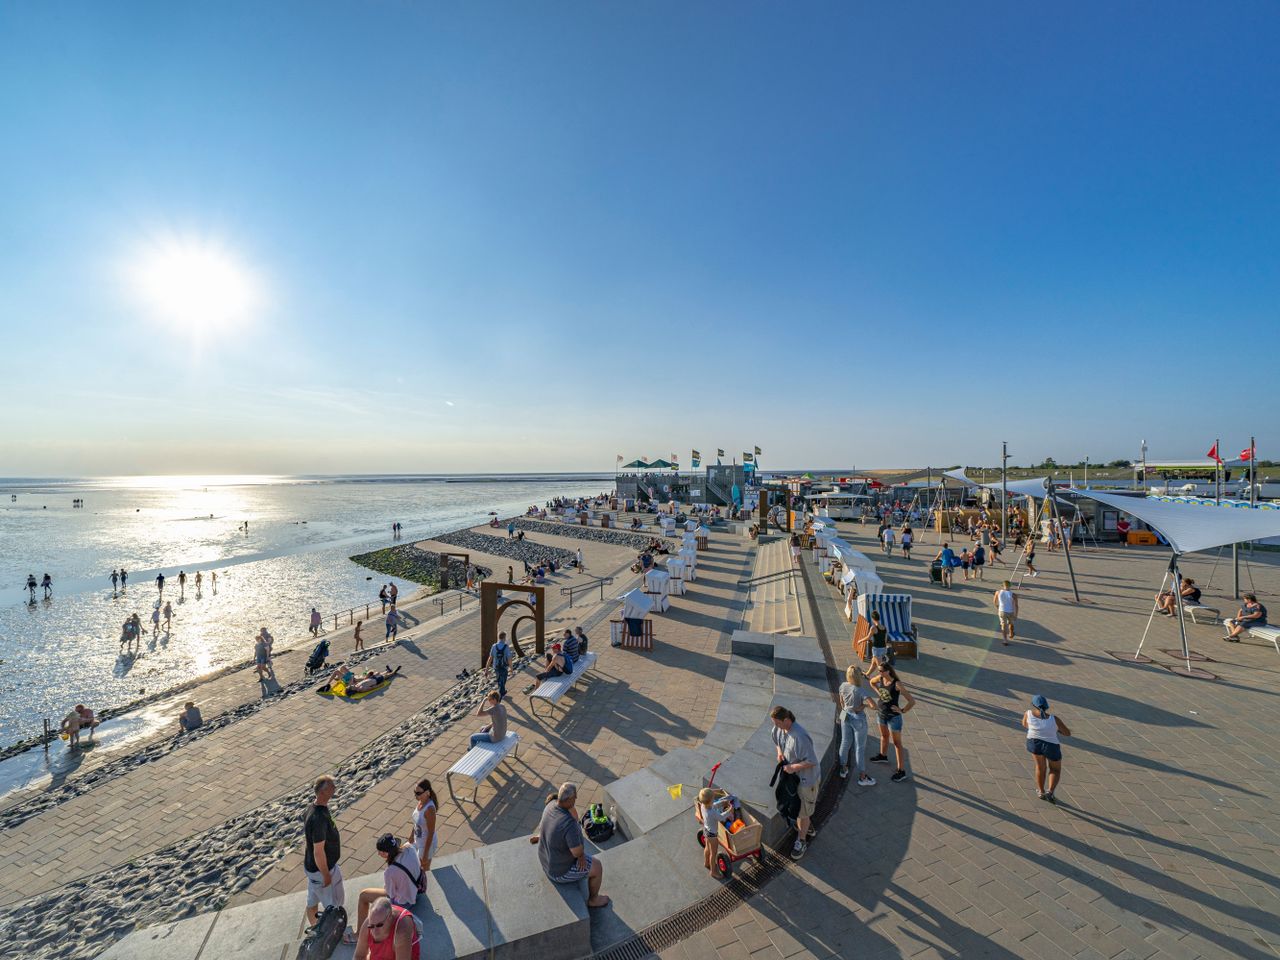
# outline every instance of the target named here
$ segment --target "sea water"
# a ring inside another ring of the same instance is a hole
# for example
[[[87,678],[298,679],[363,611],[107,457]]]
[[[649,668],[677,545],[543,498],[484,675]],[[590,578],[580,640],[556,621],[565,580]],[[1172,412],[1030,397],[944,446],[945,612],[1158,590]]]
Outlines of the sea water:
[[[490,510],[505,518],[554,497],[596,494],[611,485],[601,477],[584,475],[488,477],[206,477],[111,478],[73,481],[0,480],[0,747],[41,731],[44,717],[56,724],[79,701],[98,709],[125,703],[251,657],[253,636],[265,625],[283,648],[308,640],[308,615],[313,606],[329,614],[373,600],[388,578],[351,563],[350,555],[392,545],[391,523],[402,523],[404,543],[486,521]],[[140,657],[119,656],[122,621],[136,612],[147,630]],[[149,620],[160,596],[153,578],[162,570],[167,578],[163,597],[175,610],[171,632],[152,635]],[[24,585],[29,573],[41,580],[46,572],[54,579],[53,598],[30,603]],[[127,589],[113,591],[109,573],[122,566],[130,572]],[[178,571],[187,573],[186,591],[179,592]],[[202,590],[195,590],[195,572],[203,573]],[[413,587],[399,581],[402,594]]]

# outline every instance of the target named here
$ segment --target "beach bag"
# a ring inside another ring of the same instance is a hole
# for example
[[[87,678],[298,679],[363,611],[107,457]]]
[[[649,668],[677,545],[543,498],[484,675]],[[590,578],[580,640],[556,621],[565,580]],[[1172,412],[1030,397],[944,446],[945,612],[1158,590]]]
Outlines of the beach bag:
[[[584,832],[589,839],[598,844],[606,841],[613,836],[615,829],[614,823],[605,812],[603,806],[597,803],[591,805],[581,818],[580,822]]]
[[[391,865],[398,868],[408,876],[414,883],[419,895],[426,893],[426,871],[420,869],[418,876],[416,877],[402,864],[397,861]]]
[[[344,936],[347,926],[347,913],[342,906],[331,906],[324,909],[319,916],[317,924],[307,938],[300,944],[296,960],[329,960]]]

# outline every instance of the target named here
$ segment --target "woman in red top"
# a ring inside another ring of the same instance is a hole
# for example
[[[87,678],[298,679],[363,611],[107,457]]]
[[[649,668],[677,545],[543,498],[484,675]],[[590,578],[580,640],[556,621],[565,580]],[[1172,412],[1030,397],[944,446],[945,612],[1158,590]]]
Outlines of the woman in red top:
[[[365,923],[361,925],[357,939],[353,960],[420,960],[420,939],[416,923],[412,915],[404,908],[392,905],[388,898],[382,897],[373,903]]]

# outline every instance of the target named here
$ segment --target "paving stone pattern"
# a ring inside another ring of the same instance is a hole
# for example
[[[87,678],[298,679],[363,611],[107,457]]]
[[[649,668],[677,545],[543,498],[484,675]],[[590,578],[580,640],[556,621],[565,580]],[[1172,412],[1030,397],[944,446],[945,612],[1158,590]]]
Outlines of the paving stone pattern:
[[[864,789],[847,780],[836,811],[803,860],[726,918],[661,953],[663,958],[1016,957],[1142,960],[1149,958],[1274,960],[1280,949],[1280,808],[1280,715],[1275,710],[1280,660],[1270,645],[1220,643],[1221,628],[1188,625],[1193,648],[1215,658],[1207,667],[1223,679],[1215,683],[1178,677],[1159,665],[1120,664],[1105,651],[1136,649],[1167,559],[1164,549],[1105,547],[1072,554],[1086,604],[1073,604],[1062,555],[1038,549],[1039,576],[1024,583],[1019,631],[1027,640],[1005,648],[999,640],[990,596],[1002,575],[997,565],[983,583],[958,581],[950,591],[928,583],[926,565],[938,548],[935,534],[916,544],[916,560],[885,559],[856,525],[841,523],[846,539],[876,558],[888,589],[912,593],[923,658],[898,663],[920,706],[905,718],[911,780],[889,783],[892,766],[870,765],[879,785]],[[1034,693],[1044,693],[1074,732],[1064,745],[1064,777],[1057,806],[1036,799],[1020,716]],[[1211,556],[1188,559],[1185,572],[1204,585],[1214,576],[1205,600],[1235,610],[1225,562],[1213,573]],[[1145,649],[1162,665],[1176,662],[1159,650],[1178,647],[1176,623],[1157,617]],[[1247,571],[1263,598],[1280,596],[1280,568],[1263,560]],[[834,590],[810,577],[819,602],[834,603]],[[849,656],[847,636],[834,639],[837,661]]]

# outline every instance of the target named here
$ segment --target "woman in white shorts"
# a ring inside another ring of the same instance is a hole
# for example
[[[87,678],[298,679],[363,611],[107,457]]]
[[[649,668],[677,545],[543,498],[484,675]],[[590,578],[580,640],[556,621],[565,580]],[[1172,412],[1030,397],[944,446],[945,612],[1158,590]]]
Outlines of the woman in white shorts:
[[[412,817],[413,831],[413,845],[418,855],[420,866],[423,871],[429,871],[431,862],[435,855],[438,845],[438,836],[436,828],[437,799],[429,779],[424,778],[414,787],[415,805]]]

